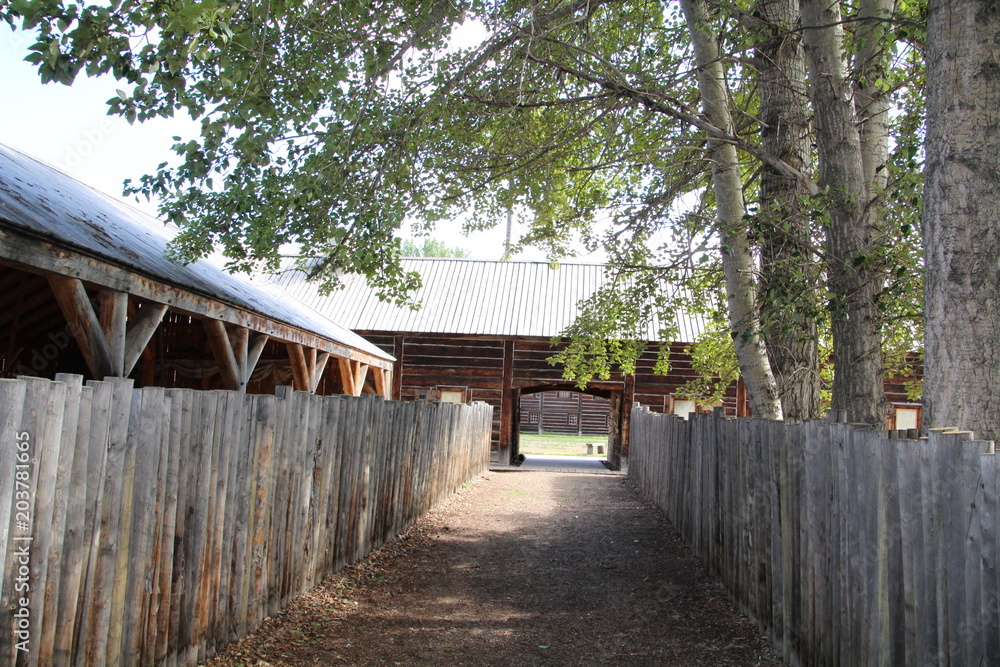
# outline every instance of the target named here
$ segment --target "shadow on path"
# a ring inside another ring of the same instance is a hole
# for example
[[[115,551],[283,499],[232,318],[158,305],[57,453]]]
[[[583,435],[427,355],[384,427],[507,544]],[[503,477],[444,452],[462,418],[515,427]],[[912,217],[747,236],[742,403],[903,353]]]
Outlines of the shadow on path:
[[[627,479],[619,475],[557,474],[537,472],[530,474],[490,473],[419,525],[408,538],[387,547],[384,553],[328,581],[298,610],[260,636],[247,641],[229,665],[305,665],[778,665],[782,664],[748,620],[734,613],[722,589],[707,578],[700,564],[679,541],[664,516],[639,497]]]

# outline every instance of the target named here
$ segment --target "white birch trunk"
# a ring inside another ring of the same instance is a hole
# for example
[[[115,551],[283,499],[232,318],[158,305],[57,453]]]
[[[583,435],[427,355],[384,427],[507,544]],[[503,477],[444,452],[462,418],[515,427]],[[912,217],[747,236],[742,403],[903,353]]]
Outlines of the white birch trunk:
[[[761,333],[754,277],[754,266],[744,223],[745,206],[736,149],[731,144],[709,137],[707,141],[707,154],[712,166],[712,177],[717,206],[718,230],[722,244],[722,258],[726,282],[729,318],[737,357],[754,416],[769,419],[782,419],[782,413],[776,386]],[[680,0],[690,32],[698,69],[698,78],[704,113],[708,121],[730,135],[734,134],[723,70],[715,37],[709,29],[703,0]]]

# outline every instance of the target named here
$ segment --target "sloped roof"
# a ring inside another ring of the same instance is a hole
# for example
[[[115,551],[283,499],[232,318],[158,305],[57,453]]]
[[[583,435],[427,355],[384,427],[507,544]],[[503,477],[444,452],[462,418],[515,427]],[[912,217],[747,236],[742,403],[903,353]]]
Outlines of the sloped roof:
[[[173,234],[162,222],[110,197],[19,151],[0,144],[0,226],[100,259],[159,282],[316,334],[331,341],[386,360],[393,358],[376,346],[330,318],[287,296],[262,280],[231,274],[212,261],[202,260],[186,265],[169,261],[165,256],[166,246]]]
[[[325,296],[320,293],[316,284],[308,282],[301,271],[285,270],[272,278],[288,293],[319,311],[336,317],[346,326],[359,331],[387,331],[481,335],[549,337],[558,335],[575,319],[579,302],[593,294],[606,280],[605,265],[511,261],[507,262],[463,259],[412,258],[403,260],[404,270],[419,272],[423,285],[415,294],[423,307],[414,310],[380,301],[361,276],[343,276],[344,288]],[[683,313],[676,313],[681,342],[693,341],[703,328],[700,321]],[[648,326],[647,340],[657,341],[660,324],[656,320]]]

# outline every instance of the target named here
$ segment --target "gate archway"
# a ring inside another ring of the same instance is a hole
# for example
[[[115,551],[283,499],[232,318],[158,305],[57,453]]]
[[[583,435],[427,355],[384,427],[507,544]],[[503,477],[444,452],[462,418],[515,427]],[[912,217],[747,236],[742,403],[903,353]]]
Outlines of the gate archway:
[[[603,410],[595,410],[586,415],[582,407],[584,402],[579,400],[575,423],[572,419],[573,412],[556,412],[556,418],[546,421],[544,410],[538,410],[538,428],[541,433],[553,428],[562,415],[566,417],[565,428],[560,430],[568,434],[575,429],[581,435],[588,425],[584,420],[589,420],[591,433],[595,414],[601,414],[605,421],[608,446],[607,461],[613,469],[619,469],[623,458],[627,453],[628,429],[628,412],[631,408],[631,400],[626,398],[626,388],[616,389],[597,387],[580,388],[568,383],[541,383],[511,388],[510,393],[511,417],[505,426],[505,432],[501,434],[501,445],[500,458],[501,462],[512,461],[520,454],[520,435],[525,424],[532,424],[530,413],[526,416],[524,409],[525,398],[553,394],[567,394],[578,397],[592,396],[604,399]],[[505,453],[504,442],[509,443]]]

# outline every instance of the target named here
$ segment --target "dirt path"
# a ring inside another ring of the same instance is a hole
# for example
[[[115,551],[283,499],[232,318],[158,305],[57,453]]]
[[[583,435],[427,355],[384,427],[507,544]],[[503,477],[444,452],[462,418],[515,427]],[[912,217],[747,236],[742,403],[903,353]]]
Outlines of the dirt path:
[[[706,577],[697,559],[680,543],[661,514],[644,501],[623,476],[530,472],[489,473],[398,540],[296,601],[284,615],[267,623],[262,631],[208,664],[217,666],[322,665],[778,665],[782,664],[748,620],[734,613],[723,591]]]

